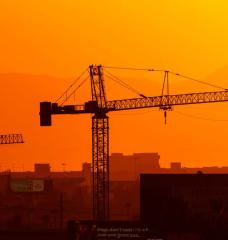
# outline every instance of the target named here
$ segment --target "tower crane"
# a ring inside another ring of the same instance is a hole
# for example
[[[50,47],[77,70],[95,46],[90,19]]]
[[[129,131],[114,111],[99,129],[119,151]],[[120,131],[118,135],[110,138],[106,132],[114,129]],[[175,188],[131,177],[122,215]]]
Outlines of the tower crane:
[[[22,134],[4,134],[0,135],[0,144],[15,144],[24,143]]]
[[[91,86],[92,100],[84,103],[83,105],[59,105],[58,103],[46,102],[40,102],[40,126],[52,126],[52,115],[69,114],[92,114],[92,162],[93,184],[92,186],[93,190],[93,219],[99,221],[109,220],[109,120],[108,113],[111,112],[147,108],[159,108],[164,111],[164,117],[167,115],[166,111],[177,105],[184,105],[210,103],[223,102],[228,101],[228,90],[224,89],[220,91],[208,92],[193,93],[170,95],[167,91],[167,95],[163,93],[161,96],[155,96],[147,97],[142,94],[137,98],[124,99],[108,101],[106,95],[104,80],[103,67],[100,65],[90,65],[89,71]],[[163,91],[164,89],[164,85],[168,80],[168,71],[165,71],[165,78],[163,84]]]

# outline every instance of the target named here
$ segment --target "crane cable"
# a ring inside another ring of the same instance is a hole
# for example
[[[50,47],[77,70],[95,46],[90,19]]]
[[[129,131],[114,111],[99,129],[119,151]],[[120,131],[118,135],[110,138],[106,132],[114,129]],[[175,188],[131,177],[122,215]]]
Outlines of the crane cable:
[[[125,67],[121,67],[107,66],[103,66],[103,68],[113,69],[126,70],[141,71],[154,71],[161,72],[165,72],[166,70],[159,69],[147,68],[141,68]]]
[[[173,75],[185,78],[186,79],[190,80],[206,85],[220,89],[227,91],[228,91],[228,89],[218,85],[212,84],[208,82],[200,80],[178,73],[167,70],[158,69],[148,68],[141,68],[125,67],[119,67],[107,66],[103,66],[103,68],[114,69],[125,70],[142,71],[146,71],[163,72],[167,72]]]
[[[80,84],[68,95],[66,95],[66,97],[60,104],[61,107],[66,101],[70,99],[72,95],[74,95],[77,90],[84,85],[84,84],[89,78],[89,76],[86,77],[86,78],[82,80]]]
[[[86,68],[72,83],[60,96],[56,99],[55,103],[58,103],[65,95],[65,100],[63,100],[63,103],[61,105],[68,99],[67,94],[71,89],[82,77],[88,70],[88,68]]]
[[[104,69],[105,75],[106,76],[110,79],[114,81],[120,85],[135,93],[141,97],[147,98],[146,97],[145,95],[141,93],[137,90],[122,80],[111,73],[109,71],[105,70]]]
[[[200,80],[190,77],[188,77],[188,76],[173,72],[169,71],[169,73],[175,75],[175,76],[179,76],[184,78],[190,80],[206,85],[220,89],[227,91],[228,91],[228,89],[218,85],[212,84],[211,83]]]

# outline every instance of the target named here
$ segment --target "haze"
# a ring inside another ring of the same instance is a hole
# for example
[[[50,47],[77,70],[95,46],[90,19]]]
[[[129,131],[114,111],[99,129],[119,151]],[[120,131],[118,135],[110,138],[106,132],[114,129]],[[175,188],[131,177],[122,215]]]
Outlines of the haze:
[[[158,1],[144,0],[140,1],[128,0],[102,1],[70,0],[66,1],[54,0],[1,0],[0,5],[1,10],[0,21],[1,36],[0,41],[0,81],[1,93],[0,97],[1,115],[0,121],[2,133],[22,132],[26,141],[24,145],[1,146],[1,170],[22,168],[30,170],[35,162],[49,162],[54,170],[60,170],[62,163],[66,163],[66,170],[80,168],[83,161],[91,162],[91,116],[63,116],[54,118],[54,126],[48,129],[39,127],[39,102],[46,100],[54,101],[76,77],[90,64],[100,64],[108,66],[148,67],[171,70],[226,87],[228,86],[228,50],[227,46],[228,38],[228,3],[224,1],[180,1],[176,0]],[[168,125],[164,125],[163,115],[157,109],[110,114],[110,152],[160,152],[162,166],[168,166],[170,161],[181,161],[184,166],[216,166],[228,165],[226,140],[228,119],[227,103],[198,106],[187,106],[176,108],[168,117]],[[122,78],[131,85],[148,95],[161,94],[162,76],[141,72],[128,72],[114,71],[113,73]],[[179,79],[173,79],[171,92],[194,92],[212,90],[218,90]],[[107,94],[110,99],[129,97],[134,96],[112,84],[108,83]],[[77,97],[79,102],[89,98],[89,84],[82,89]],[[184,113],[198,118],[187,117]],[[197,117],[211,119],[206,121]]]

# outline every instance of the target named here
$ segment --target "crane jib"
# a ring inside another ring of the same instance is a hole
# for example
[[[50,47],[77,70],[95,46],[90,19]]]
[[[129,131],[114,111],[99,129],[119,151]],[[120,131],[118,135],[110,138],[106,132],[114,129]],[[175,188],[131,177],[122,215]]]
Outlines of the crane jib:
[[[211,103],[228,101],[228,91],[219,91],[215,92],[211,92],[193,93],[184,94],[172,95],[167,95],[151,97],[143,98],[124,99],[120,100],[108,101],[107,104],[108,111],[116,111],[127,110],[144,108],[159,107],[157,108],[179,105],[197,104],[204,103]]]

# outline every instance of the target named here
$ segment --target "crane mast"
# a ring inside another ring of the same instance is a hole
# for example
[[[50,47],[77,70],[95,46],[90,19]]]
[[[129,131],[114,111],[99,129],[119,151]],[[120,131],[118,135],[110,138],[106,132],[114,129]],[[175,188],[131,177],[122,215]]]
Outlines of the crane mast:
[[[189,93],[185,94],[169,95],[169,93],[166,95],[147,97],[140,95],[142,97],[136,98],[107,101],[103,76],[103,69],[101,65],[97,66],[91,65],[89,69],[91,85],[92,100],[82,105],[58,105],[57,103],[45,102],[40,102],[40,126],[52,126],[52,115],[61,114],[93,114],[92,119],[92,163],[93,185],[92,184],[93,192],[93,220],[100,221],[109,220],[109,118],[107,115],[108,112],[156,107],[159,108],[165,112],[174,106],[179,105],[202,104],[209,103],[224,102],[228,101],[228,92],[226,89],[222,91],[211,92]]]
[[[109,119],[106,113],[106,96],[103,75],[101,66],[95,66],[91,65],[90,68],[91,92],[92,92],[92,101],[97,103],[96,111],[93,115],[92,120],[92,168],[93,190],[93,219],[105,220],[109,218]]]

